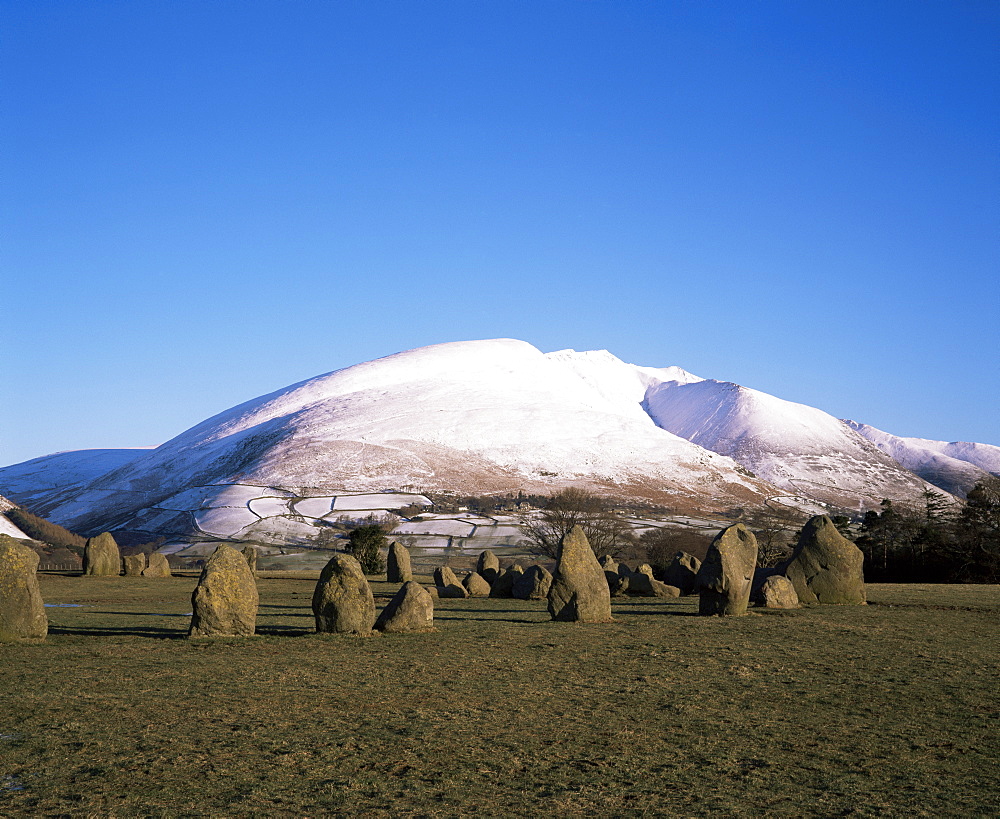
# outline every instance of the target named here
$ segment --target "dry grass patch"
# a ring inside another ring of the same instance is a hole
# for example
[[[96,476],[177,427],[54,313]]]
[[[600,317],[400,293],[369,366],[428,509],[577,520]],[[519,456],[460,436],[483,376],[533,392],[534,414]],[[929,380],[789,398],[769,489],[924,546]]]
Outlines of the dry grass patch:
[[[1000,706],[996,694],[998,587],[871,587],[869,607],[827,607],[730,619],[698,618],[695,600],[629,599],[615,604],[615,624],[588,626],[551,623],[542,603],[505,600],[439,600],[436,633],[362,638],[315,635],[310,607],[314,578],[261,578],[260,632],[254,639],[184,640],[194,579],[45,577],[40,580],[47,603],[83,603],[81,608],[50,608],[51,637],[43,644],[0,647],[0,815],[219,816],[357,814],[373,816],[486,814],[752,816],[996,815],[1000,809]],[[382,604],[397,587],[380,582],[373,587]]]

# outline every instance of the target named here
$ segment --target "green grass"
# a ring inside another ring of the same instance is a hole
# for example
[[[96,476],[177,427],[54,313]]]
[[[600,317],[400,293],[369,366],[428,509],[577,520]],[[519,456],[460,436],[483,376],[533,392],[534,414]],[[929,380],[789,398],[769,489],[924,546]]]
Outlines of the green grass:
[[[313,634],[310,604],[314,578],[261,578],[260,636],[245,639],[185,640],[193,579],[41,577],[42,591],[48,603],[81,603],[82,608],[49,608],[51,635],[45,643],[0,646],[0,816],[224,816],[409,815],[956,816],[1000,815],[1000,699],[997,688],[1000,587],[870,586],[868,607],[823,607],[726,619],[693,617],[697,600],[628,599],[615,603],[613,625],[552,624],[542,603],[502,600],[441,600],[436,607],[437,633],[358,638]],[[382,604],[396,587],[376,582],[374,589]]]

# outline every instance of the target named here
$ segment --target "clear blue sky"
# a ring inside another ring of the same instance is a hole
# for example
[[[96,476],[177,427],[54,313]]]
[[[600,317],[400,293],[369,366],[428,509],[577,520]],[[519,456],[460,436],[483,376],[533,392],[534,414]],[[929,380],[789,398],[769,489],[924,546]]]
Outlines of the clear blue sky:
[[[634,364],[681,366],[701,376],[734,381],[904,435],[1000,444],[1000,6],[995,0],[818,2],[366,1],[4,2],[0,2],[0,133],[3,404],[0,416],[0,465],[66,449],[159,444],[219,410],[308,377],[404,349],[445,341],[514,336],[543,349],[606,349]]]

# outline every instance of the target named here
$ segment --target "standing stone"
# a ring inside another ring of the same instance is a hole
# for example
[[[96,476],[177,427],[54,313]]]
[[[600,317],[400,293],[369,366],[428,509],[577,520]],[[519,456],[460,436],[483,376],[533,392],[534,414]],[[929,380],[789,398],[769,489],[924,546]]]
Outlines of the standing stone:
[[[87,540],[84,553],[83,570],[84,575],[95,576],[117,576],[121,574],[122,568],[122,559],[119,548],[112,535],[107,531],[98,536]]]
[[[517,599],[530,600],[542,600],[547,598],[552,582],[552,575],[545,567],[538,564],[533,564],[526,569],[523,574],[516,578],[512,586],[512,596]]]
[[[242,554],[231,546],[220,545],[206,562],[192,597],[193,614],[188,637],[249,636],[254,634],[258,600],[258,593],[252,572]]]
[[[479,556],[477,561],[476,572],[491,585],[496,580],[500,573],[500,563],[495,553],[490,550],[485,550]]]
[[[316,622],[316,631],[322,633],[347,633],[365,635],[370,634],[375,618],[375,605],[373,595],[361,565],[355,557],[345,554],[337,554],[327,564],[321,574],[313,595],[312,606]]]
[[[465,587],[461,584],[451,568],[446,566],[435,569],[434,574],[435,585],[441,598],[464,598],[469,596],[468,592]]]
[[[828,516],[821,515],[811,518],[805,525],[791,557],[779,567],[780,572],[791,581],[801,603],[850,604],[865,604],[866,598],[863,570],[864,554],[854,543],[842,536]]]
[[[424,587],[413,581],[406,581],[383,610],[374,626],[375,630],[384,633],[395,633],[428,631],[433,630],[433,598]]]
[[[252,545],[247,545],[240,551],[246,561],[253,574],[256,576],[257,573],[258,553],[257,549]]]
[[[625,589],[627,589],[627,578],[624,578],[620,572],[620,564],[610,555],[604,555],[599,562],[604,572],[609,587],[609,591],[612,596],[623,594]]]
[[[463,579],[463,585],[466,589],[470,597],[489,597],[491,590],[491,585],[477,572],[469,572]]]
[[[490,597],[495,598],[511,598],[513,585],[516,581],[524,572],[523,568],[519,563],[514,563],[501,573],[494,582],[491,587]]]
[[[37,580],[38,553],[5,534],[0,534],[0,642],[27,639],[43,639],[47,636],[48,622]]]
[[[166,577],[171,577],[171,570],[166,556],[157,552],[153,552],[148,555],[148,564],[142,572],[142,577],[155,577],[159,578]]]
[[[702,562],[688,552],[678,551],[663,575],[664,582],[680,589],[682,594],[687,595],[692,593],[695,588],[695,580]]]
[[[125,576],[141,576],[146,566],[146,555],[141,553],[140,554],[128,555],[123,556],[122,560],[124,568],[124,572]]]
[[[408,548],[396,541],[389,544],[387,559],[387,581],[394,583],[406,583],[413,579],[410,554]]]
[[[736,524],[721,531],[713,541],[697,575],[696,587],[700,595],[699,614],[732,616],[746,614],[755,570],[758,549],[755,537],[743,524]]]
[[[599,623],[611,621],[611,607],[609,587],[603,571],[583,531],[579,526],[575,526],[561,541],[556,568],[548,596],[548,609],[553,620]]]
[[[771,575],[761,584],[760,593],[761,603],[764,607],[774,609],[792,609],[800,607],[798,596],[791,581],[783,575]]]

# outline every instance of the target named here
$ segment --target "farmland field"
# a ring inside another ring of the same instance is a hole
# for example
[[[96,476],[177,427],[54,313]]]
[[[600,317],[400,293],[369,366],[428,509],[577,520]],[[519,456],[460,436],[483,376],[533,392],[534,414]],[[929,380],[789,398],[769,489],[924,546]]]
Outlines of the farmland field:
[[[1000,814],[1000,586],[869,586],[870,606],[828,606],[726,619],[696,617],[697,599],[616,598],[613,625],[580,625],[549,622],[543,601],[436,600],[436,633],[359,638],[313,634],[310,604],[315,575],[260,577],[259,635],[248,639],[184,640],[195,579],[39,577],[50,618],[50,637],[43,643],[0,646],[0,816],[488,815],[976,816]],[[384,604],[397,586],[374,582],[377,603]]]

